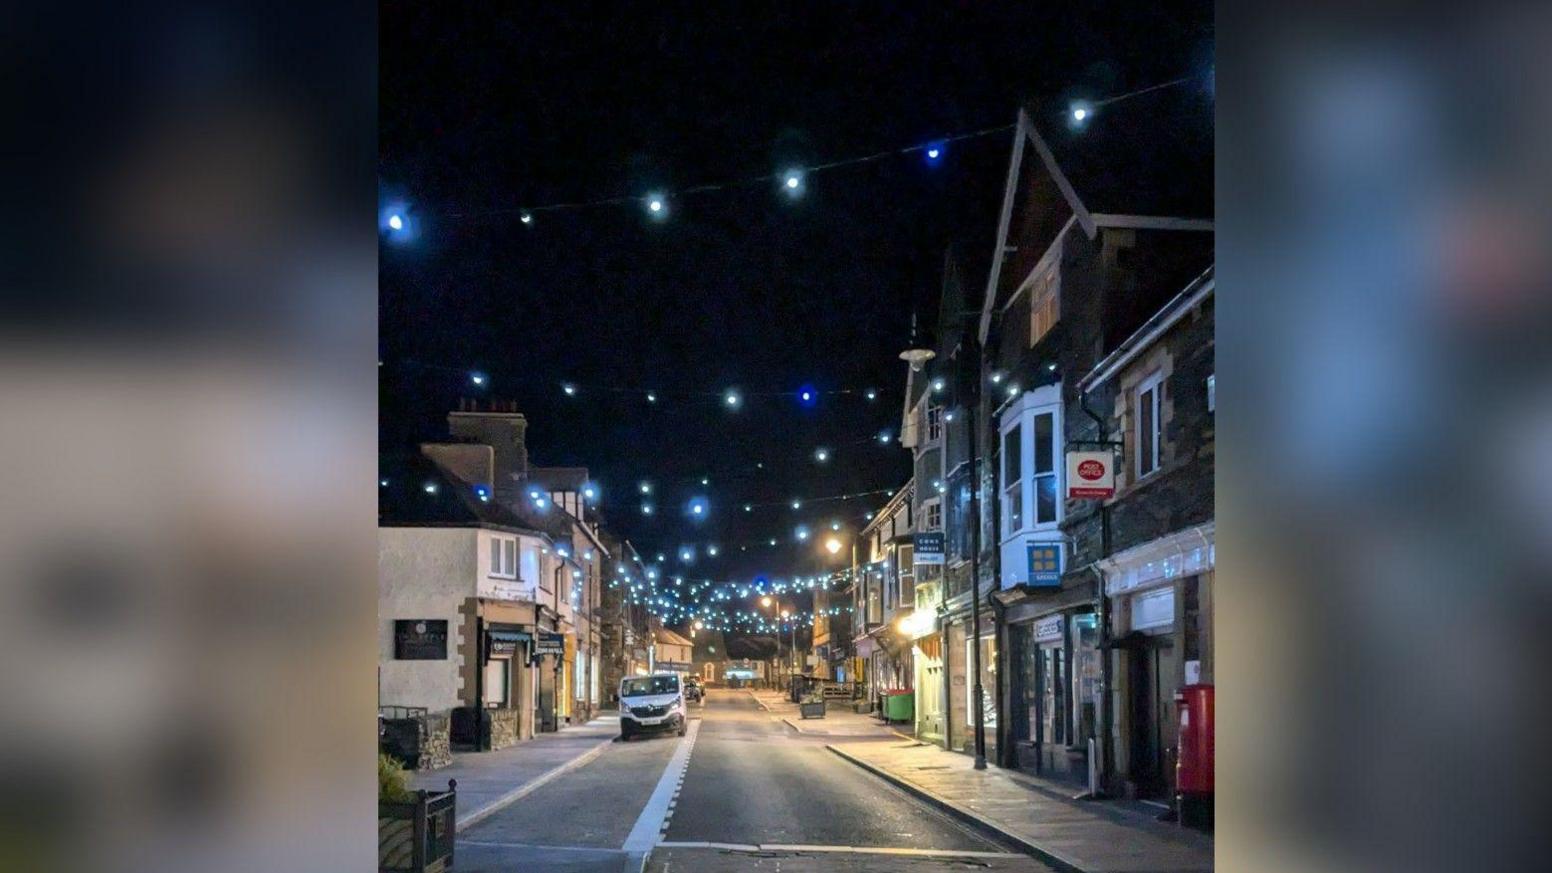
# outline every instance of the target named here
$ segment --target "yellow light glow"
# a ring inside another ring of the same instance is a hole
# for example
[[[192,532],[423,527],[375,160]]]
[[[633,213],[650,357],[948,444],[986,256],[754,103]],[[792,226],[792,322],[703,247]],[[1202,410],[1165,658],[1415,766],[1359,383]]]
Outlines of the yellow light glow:
[[[694,624],[695,629],[703,629],[704,625],[703,621],[697,620]]]
[[[763,596],[760,601],[762,606],[769,607],[772,602],[772,598],[768,596]]]
[[[836,538],[832,537],[825,542],[825,547],[830,554],[835,554],[839,552],[842,547],[842,543]]]

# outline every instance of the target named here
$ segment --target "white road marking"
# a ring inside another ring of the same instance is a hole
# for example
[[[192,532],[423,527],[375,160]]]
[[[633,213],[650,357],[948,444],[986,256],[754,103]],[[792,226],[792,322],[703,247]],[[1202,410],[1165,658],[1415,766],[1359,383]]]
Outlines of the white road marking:
[[[621,848],[633,856],[640,855],[643,863],[653,847],[657,844],[666,830],[671,812],[670,806],[676,798],[701,723],[697,721],[691,721],[684,736],[664,770],[650,797]]]
[[[605,847],[565,846],[534,844],[515,842],[470,840],[460,838],[456,841],[458,846],[474,846],[495,848],[543,851],[600,853],[618,854],[621,850]]]
[[[700,848],[750,852],[759,851],[765,852],[776,851],[822,853],[874,854],[920,857],[1016,858],[1028,857],[1019,853],[970,850],[926,849],[886,847],[790,844],[743,844],[697,841],[665,841],[658,844],[660,848],[696,849]]]
[[[612,737],[600,742],[581,755],[556,767],[521,785],[486,806],[458,819],[455,824],[455,831],[460,832],[517,801],[558,777],[586,765],[599,756],[613,741]]]

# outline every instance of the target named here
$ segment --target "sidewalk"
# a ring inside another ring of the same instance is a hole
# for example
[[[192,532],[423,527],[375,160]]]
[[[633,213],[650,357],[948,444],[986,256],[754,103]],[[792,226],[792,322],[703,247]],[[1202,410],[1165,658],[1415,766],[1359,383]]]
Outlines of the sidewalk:
[[[584,765],[600,754],[619,733],[618,717],[600,717],[586,724],[543,734],[500,751],[455,753],[453,765],[434,770],[413,772],[411,788],[446,791],[449,778],[457,780],[457,813],[456,828],[460,831],[526,795],[558,776]]]
[[[998,833],[1059,869],[1081,873],[1192,873],[1213,870],[1213,842],[1210,837],[1102,802],[1076,802],[1022,774],[1016,777],[994,766],[976,772],[971,757],[914,741],[893,743],[850,743],[826,745],[829,750],[955,816]]]
[[[812,736],[868,738],[896,738],[907,737],[896,727],[891,727],[872,715],[857,713],[851,709],[849,700],[833,700],[828,702],[825,718],[802,719],[798,705],[793,703],[783,694],[775,691],[750,691],[757,703],[797,732]]]

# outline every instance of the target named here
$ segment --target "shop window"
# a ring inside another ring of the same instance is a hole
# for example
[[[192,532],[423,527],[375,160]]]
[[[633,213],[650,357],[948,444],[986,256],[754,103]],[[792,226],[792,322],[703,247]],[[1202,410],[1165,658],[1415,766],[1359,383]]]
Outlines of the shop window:
[[[995,693],[996,657],[995,637],[984,636],[980,638],[981,650],[981,661],[982,709],[984,726],[989,731],[997,726]],[[966,711],[969,724],[974,725],[974,699],[975,689],[973,681],[966,681]],[[973,640],[965,639],[966,674],[973,663]]]
[[[504,658],[497,658],[489,660],[484,669],[484,697],[486,704],[489,708],[506,708],[508,700],[508,689],[511,660]]]

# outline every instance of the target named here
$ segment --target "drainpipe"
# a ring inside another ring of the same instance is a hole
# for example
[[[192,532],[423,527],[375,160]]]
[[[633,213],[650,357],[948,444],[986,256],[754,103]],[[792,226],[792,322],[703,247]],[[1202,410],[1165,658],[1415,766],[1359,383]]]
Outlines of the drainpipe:
[[[1092,566],[1096,577],[1095,603],[1098,629],[1098,648],[1101,660],[1101,696],[1097,729],[1099,766],[1099,785],[1093,787],[1096,797],[1103,796],[1106,784],[1112,779],[1111,752],[1111,733],[1113,722],[1112,662],[1113,654],[1108,647],[1110,640],[1110,612],[1105,587],[1105,578],[1096,561]],[[1099,508],[1101,524],[1101,538],[1100,559],[1109,558],[1111,551],[1111,522],[1109,501],[1102,500]],[[1088,389],[1079,391],[1080,407],[1095,423],[1100,442],[1109,442],[1103,439],[1107,434],[1106,421],[1089,406]]]

